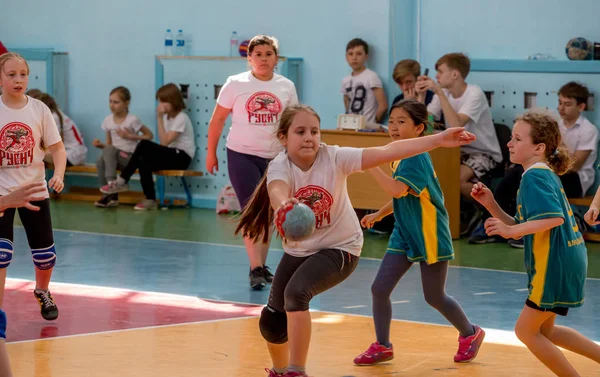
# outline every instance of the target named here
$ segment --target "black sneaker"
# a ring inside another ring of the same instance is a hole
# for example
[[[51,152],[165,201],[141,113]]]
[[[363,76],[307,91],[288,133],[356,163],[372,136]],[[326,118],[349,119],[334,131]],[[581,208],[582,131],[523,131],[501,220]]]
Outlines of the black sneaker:
[[[41,314],[43,318],[50,321],[58,319],[58,309],[51,294],[49,290],[42,292],[36,292],[34,289],[34,296],[38,301],[40,305],[41,309]]]
[[[273,279],[273,275],[270,271],[270,269],[268,266],[264,265],[263,267],[263,271],[265,278],[266,282],[268,283],[272,283]]]
[[[523,238],[522,238],[518,240],[512,239],[508,240],[508,243],[511,247],[520,249],[524,249],[524,242]]]
[[[262,266],[260,267],[256,267],[255,269],[251,270],[249,275],[250,285],[251,289],[256,290],[262,290],[267,285],[267,281],[265,275],[263,267]]]
[[[116,207],[119,205],[118,194],[110,194],[108,195],[103,195],[101,199],[95,202],[94,204],[96,207],[105,208],[109,208]]]

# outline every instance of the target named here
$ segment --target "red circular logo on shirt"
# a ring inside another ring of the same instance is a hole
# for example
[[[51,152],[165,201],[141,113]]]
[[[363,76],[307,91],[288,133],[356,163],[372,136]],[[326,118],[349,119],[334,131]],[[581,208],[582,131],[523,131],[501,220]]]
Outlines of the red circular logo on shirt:
[[[304,204],[308,206],[312,209],[316,217],[330,210],[333,204],[333,197],[328,191],[321,187],[313,185],[308,185],[297,190],[294,196],[299,201]]]
[[[14,154],[23,153],[33,149],[35,142],[31,128],[25,124],[16,122],[14,122],[6,125],[0,132],[0,150],[7,153],[12,153]]]
[[[248,100],[245,107],[248,114],[248,122],[252,124],[274,124],[278,122],[280,113],[282,112],[283,108],[282,104],[278,97],[277,97],[271,93],[262,91],[264,92],[255,92]]]

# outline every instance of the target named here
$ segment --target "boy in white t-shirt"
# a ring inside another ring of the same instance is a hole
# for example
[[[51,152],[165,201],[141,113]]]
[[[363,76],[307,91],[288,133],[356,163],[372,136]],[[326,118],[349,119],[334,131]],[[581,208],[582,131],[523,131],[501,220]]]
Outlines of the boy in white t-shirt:
[[[443,112],[446,127],[464,127],[468,131],[476,135],[477,140],[469,145],[461,147],[460,186],[463,198],[471,201],[471,191],[473,183],[483,178],[502,161],[502,155],[487,99],[484,93],[478,86],[466,83],[465,80],[470,70],[470,59],[462,53],[450,53],[441,57],[435,64],[437,84],[430,78],[426,76],[420,76],[415,87],[420,101],[424,103],[427,90],[432,90],[435,94],[432,101],[427,106],[428,110],[436,119],[440,119]]]
[[[3,89],[3,93],[0,97],[0,196],[5,196],[30,183],[45,184],[45,169],[44,165],[45,149],[50,150],[54,163],[54,174],[47,185],[59,193],[64,187],[63,179],[66,166],[67,156],[56,124],[48,107],[40,101],[24,95],[28,84],[29,66],[19,54],[7,53],[0,56],[0,85]],[[35,268],[36,284],[34,295],[40,305],[42,317],[47,320],[55,320],[58,316],[58,309],[49,290],[49,284],[56,260],[56,254],[52,229],[48,190],[44,189],[31,204],[39,208],[35,210],[28,206],[6,209],[0,219],[0,297],[0,305],[2,304],[7,268],[11,262],[13,253],[13,236],[14,217],[17,210],[26,232]]]
[[[381,123],[387,111],[387,99],[379,76],[373,71],[367,68],[366,64],[369,48],[367,43],[363,40],[359,38],[355,38],[348,43],[346,49],[346,59],[352,70],[351,74],[343,78],[341,86],[341,94],[343,95],[344,105],[346,114],[351,114],[364,115],[367,121],[371,123]]]
[[[575,162],[568,172],[560,176],[567,197],[583,197],[594,182],[596,170],[597,148],[599,132],[595,125],[590,122],[583,114],[587,104],[589,92],[585,85],[575,82],[569,82],[560,88],[558,94],[558,110],[560,117],[558,124],[562,135],[563,141],[574,158]]]

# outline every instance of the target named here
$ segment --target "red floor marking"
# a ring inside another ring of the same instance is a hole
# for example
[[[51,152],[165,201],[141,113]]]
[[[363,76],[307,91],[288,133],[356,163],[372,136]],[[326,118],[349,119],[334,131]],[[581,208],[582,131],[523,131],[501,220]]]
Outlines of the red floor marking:
[[[33,295],[34,283],[20,280],[7,279],[3,307],[7,314],[8,319],[7,342],[19,341],[135,328],[242,317],[258,316],[263,308],[258,306],[207,301],[195,297],[158,293],[129,291],[120,289],[55,283],[51,283],[51,291],[59,309],[59,318],[55,321],[46,321],[41,317],[39,305]]]

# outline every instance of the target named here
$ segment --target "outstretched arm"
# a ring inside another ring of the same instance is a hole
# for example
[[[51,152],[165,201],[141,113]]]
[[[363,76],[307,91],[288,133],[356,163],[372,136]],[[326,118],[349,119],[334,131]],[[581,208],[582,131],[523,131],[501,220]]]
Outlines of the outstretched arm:
[[[457,127],[448,129],[438,134],[406,140],[399,140],[391,142],[384,146],[365,148],[362,155],[362,169],[366,170],[380,165],[386,163],[399,160],[432,150],[439,147],[455,147],[468,144],[472,142],[476,139],[475,135],[466,131],[461,127]]]

